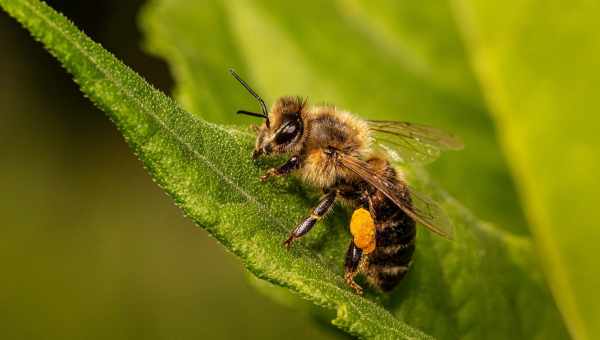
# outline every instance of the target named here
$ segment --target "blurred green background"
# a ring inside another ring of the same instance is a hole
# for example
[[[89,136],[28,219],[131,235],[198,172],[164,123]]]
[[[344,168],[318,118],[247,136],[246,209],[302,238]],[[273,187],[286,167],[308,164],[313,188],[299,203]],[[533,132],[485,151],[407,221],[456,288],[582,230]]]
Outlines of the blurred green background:
[[[417,2],[384,0],[372,2],[352,0],[288,2],[263,0],[185,2],[181,0],[83,1],[47,1],[94,39],[164,92],[172,93],[185,109],[213,122],[248,125],[253,119],[232,115],[237,108],[252,109],[256,104],[226,73],[227,68],[234,67],[270,102],[280,95],[305,95],[314,103],[331,102],[369,118],[406,120],[430,124],[456,133],[465,139],[465,151],[446,155],[429,167],[433,179],[481,220],[515,235],[532,239],[547,282],[572,337],[592,339],[600,335],[600,309],[596,292],[600,279],[595,248],[600,238],[598,200],[598,122],[600,70],[600,2],[523,1],[478,2],[466,0]],[[199,228],[193,226],[151,180],[103,113],[92,107],[61,67],[8,16],[0,13],[0,179],[4,228],[0,244],[0,264],[4,270],[0,284],[0,328],[7,338],[290,338],[329,338],[341,335],[310,319],[306,303],[290,308],[277,304],[252,288],[240,263]]]
[[[2,229],[0,240],[0,331],[2,339],[171,339],[194,338],[217,339],[248,338],[332,338],[331,331],[314,325],[303,309],[284,307],[261,295],[248,283],[244,269],[238,261],[204,231],[187,220],[171,201],[152,181],[109,120],[87,100],[57,62],[14,21],[4,13],[0,13],[0,173]],[[142,1],[115,1],[90,2],[70,1],[49,1],[51,5],[69,17],[86,32],[164,91],[169,93],[173,82],[164,63],[143,53],[135,18]]]

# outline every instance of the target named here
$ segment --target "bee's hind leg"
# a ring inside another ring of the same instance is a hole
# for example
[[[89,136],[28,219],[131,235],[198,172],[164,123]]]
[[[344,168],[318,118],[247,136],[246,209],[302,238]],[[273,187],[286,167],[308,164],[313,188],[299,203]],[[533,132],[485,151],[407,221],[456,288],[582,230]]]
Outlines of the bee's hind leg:
[[[335,190],[332,190],[327,192],[322,198],[318,205],[314,208],[310,216],[303,220],[292,232],[289,237],[284,243],[285,246],[289,248],[294,240],[303,236],[309,232],[313,228],[317,221],[327,214],[330,211],[334,204],[336,199],[337,193]]]
[[[346,254],[345,263],[345,279],[348,285],[354,289],[357,294],[362,295],[363,289],[354,281],[354,277],[358,274],[359,270],[359,266],[361,262],[363,256],[363,252],[360,248],[355,245],[352,239]]]

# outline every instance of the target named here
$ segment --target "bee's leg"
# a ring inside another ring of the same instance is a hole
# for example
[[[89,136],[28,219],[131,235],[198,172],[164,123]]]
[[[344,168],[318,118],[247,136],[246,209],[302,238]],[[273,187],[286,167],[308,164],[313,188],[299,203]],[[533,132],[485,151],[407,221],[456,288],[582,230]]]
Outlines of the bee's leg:
[[[359,265],[361,262],[363,251],[355,245],[353,240],[352,240],[346,254],[345,263],[345,279],[348,284],[355,290],[357,294],[362,295],[363,290],[358,284],[354,282],[354,278],[358,273],[359,269]]]
[[[309,232],[319,219],[320,219],[328,213],[333,206],[335,202],[337,194],[335,190],[327,191],[319,203],[313,210],[310,216],[301,222],[292,232],[289,237],[284,243],[285,246],[289,248],[291,244],[294,240],[303,236]]]
[[[361,193],[358,202],[359,200],[360,204],[365,205],[369,208],[368,209],[372,216],[375,216],[375,213],[373,209],[373,202],[371,196],[366,190]]]
[[[300,164],[300,156],[293,156],[285,163],[277,168],[272,168],[267,171],[264,175],[260,177],[261,181],[266,181],[269,177],[285,175],[298,168]]]

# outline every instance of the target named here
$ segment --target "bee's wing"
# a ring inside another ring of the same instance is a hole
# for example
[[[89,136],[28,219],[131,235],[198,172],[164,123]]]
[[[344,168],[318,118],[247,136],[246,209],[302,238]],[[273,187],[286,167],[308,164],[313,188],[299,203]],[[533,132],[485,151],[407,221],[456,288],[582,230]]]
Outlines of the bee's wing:
[[[425,164],[434,160],[439,156],[440,151],[449,150],[458,150],[463,148],[463,143],[459,138],[433,127],[405,122],[373,120],[368,120],[367,122],[372,135],[374,139],[374,146],[383,150],[388,153],[393,162]]]
[[[440,206],[425,196],[413,190],[405,183],[396,183],[378,174],[364,161],[349,155],[343,154],[338,156],[339,164],[357,175],[380,191],[399,207],[410,217],[417,222],[423,225],[433,232],[446,238],[452,239],[453,231],[452,225],[448,217]],[[402,195],[403,189],[398,187],[399,185],[404,186],[410,191],[410,198]]]

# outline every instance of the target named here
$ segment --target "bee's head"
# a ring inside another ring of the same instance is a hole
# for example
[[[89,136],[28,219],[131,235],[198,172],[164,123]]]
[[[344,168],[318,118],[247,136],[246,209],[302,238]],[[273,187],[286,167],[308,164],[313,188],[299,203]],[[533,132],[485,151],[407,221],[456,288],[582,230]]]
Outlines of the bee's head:
[[[278,154],[298,151],[302,144],[304,129],[304,123],[302,117],[305,102],[303,99],[294,97],[281,97],[273,106],[264,123],[259,127],[254,151],[253,158],[257,158],[261,155]]]
[[[252,156],[254,159],[262,155],[277,154],[292,152],[296,151],[300,148],[304,130],[304,124],[302,118],[302,114],[306,103],[303,99],[295,97],[282,97],[274,104],[270,114],[267,110],[266,105],[262,99],[234,71],[230,70],[231,74],[258,100],[261,107],[262,113],[258,113],[241,110],[237,113],[260,117],[265,119],[264,123],[257,129],[257,137],[254,151]]]

